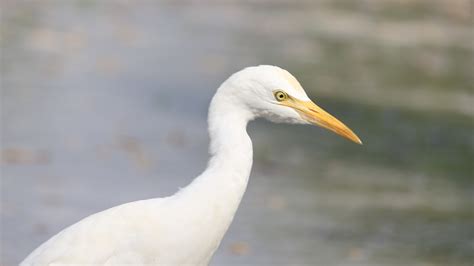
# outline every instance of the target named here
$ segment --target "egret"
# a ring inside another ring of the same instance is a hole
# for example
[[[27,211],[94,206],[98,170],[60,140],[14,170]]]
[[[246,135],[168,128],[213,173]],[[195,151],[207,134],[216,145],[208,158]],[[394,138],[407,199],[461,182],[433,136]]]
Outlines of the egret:
[[[21,264],[23,266],[42,265],[207,265],[231,223],[247,186],[253,159],[252,142],[245,129],[249,121],[262,117],[274,122],[298,124],[314,124],[330,130],[354,142],[361,144],[360,139],[345,125],[311,101],[296,78],[284,69],[274,66],[262,65],[246,68],[230,76],[218,89],[211,101],[208,114],[208,128],[210,139],[210,158],[206,170],[196,178],[187,186],[171,196],[126,203],[89,216],[60,232],[34,250]]]

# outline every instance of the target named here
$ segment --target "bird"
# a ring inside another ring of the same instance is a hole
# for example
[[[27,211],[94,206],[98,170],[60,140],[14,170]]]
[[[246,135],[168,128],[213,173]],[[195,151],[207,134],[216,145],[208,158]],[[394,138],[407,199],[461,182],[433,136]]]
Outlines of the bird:
[[[87,217],[61,231],[39,246],[19,264],[23,266],[52,265],[201,265],[208,265],[232,221],[247,187],[253,161],[253,153],[252,142],[247,132],[247,123],[258,118],[263,118],[277,123],[306,124],[316,125],[329,130],[358,144],[362,144],[360,138],[343,123],[310,100],[302,86],[292,74],[280,67],[268,65],[260,65],[245,68],[233,74],[221,84],[212,98],[208,111],[209,152],[210,156],[206,169],[188,185],[169,197],[147,199],[123,204],[97,213]]]

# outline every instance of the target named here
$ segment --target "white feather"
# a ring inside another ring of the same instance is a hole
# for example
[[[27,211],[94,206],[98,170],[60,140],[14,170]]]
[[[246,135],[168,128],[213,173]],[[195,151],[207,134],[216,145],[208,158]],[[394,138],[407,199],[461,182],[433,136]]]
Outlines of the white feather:
[[[92,215],[65,229],[34,250],[21,264],[23,266],[42,265],[207,265],[222,239],[232,220],[246,188],[252,165],[252,143],[246,131],[247,122],[257,117],[265,117],[275,121],[305,123],[293,109],[274,104],[273,89],[283,89],[293,96],[303,99],[307,98],[306,94],[291,84],[281,68],[270,66],[259,66],[247,68],[233,75],[221,85],[211,103],[209,111],[210,159],[207,169],[189,185],[170,197],[145,200],[124,204]]]

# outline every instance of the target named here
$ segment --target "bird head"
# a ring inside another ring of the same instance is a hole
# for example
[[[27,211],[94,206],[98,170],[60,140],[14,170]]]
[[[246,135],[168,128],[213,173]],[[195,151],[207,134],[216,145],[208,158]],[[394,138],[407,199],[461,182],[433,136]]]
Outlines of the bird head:
[[[242,103],[251,113],[254,118],[262,117],[274,122],[283,123],[306,124],[313,124],[325,128],[358,144],[362,144],[361,140],[350,128],[310,100],[306,93],[296,78],[287,71],[279,67],[266,65],[248,67],[238,72],[233,75],[225,82],[223,87],[232,89],[233,93],[227,94],[237,98],[238,102]]]

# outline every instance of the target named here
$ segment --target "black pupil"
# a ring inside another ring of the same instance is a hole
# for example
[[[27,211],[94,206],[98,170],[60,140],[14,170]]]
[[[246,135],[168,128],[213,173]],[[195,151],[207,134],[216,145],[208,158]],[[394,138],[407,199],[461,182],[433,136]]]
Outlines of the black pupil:
[[[279,98],[282,99],[284,97],[283,94],[279,94]]]

